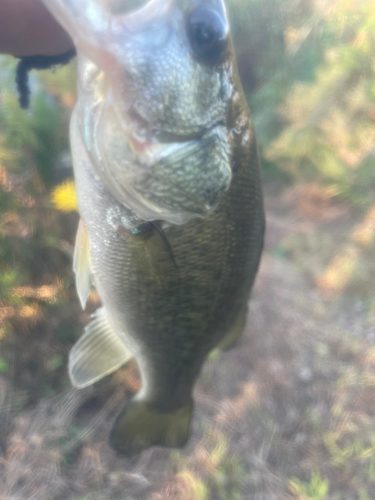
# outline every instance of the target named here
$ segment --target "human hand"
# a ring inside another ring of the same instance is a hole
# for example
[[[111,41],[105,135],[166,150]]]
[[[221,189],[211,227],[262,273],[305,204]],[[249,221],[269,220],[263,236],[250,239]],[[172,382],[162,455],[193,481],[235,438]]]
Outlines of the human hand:
[[[17,57],[36,55],[55,55],[62,54],[74,48],[73,43],[69,36],[51,15],[42,3],[38,0],[0,0],[0,53],[13,55]]]

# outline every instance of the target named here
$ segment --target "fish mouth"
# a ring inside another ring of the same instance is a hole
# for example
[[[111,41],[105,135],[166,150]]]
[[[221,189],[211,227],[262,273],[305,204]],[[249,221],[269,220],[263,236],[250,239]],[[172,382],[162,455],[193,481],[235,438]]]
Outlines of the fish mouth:
[[[91,96],[93,85],[100,89],[93,94],[93,103],[82,115],[80,129],[95,173],[113,197],[145,221],[162,220],[176,224],[182,224],[195,217],[208,217],[217,207],[224,192],[229,188],[232,176],[229,140],[225,122],[227,106],[227,86],[223,81],[224,75],[202,65],[193,58],[188,45],[185,15],[189,7],[202,4],[194,0],[151,0],[144,7],[130,15],[112,17],[108,38],[103,41],[111,58],[94,64],[86,95]],[[174,60],[169,63],[170,51],[173,56],[190,62],[186,74],[162,78]],[[153,46],[160,49],[160,60],[168,63],[153,65]],[[201,0],[213,5],[223,0]],[[212,99],[206,99],[206,91],[215,94]],[[185,86],[193,80],[196,84]],[[185,96],[187,88],[189,99]]]
[[[132,129],[132,135],[129,136],[130,141],[133,141],[142,145],[151,144],[154,142],[161,144],[183,143],[200,139],[210,130],[220,125],[224,126],[225,125],[223,120],[218,120],[215,122],[199,128],[189,133],[181,134],[183,133],[176,133],[153,126],[149,121],[144,118],[134,109],[130,109],[126,114],[131,125]]]

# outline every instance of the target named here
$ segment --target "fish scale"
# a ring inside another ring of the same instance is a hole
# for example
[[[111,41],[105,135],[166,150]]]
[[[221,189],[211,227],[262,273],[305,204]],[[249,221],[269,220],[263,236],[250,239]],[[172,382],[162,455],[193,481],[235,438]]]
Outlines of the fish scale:
[[[139,367],[142,387],[118,416],[111,432],[110,443],[119,452],[130,455],[156,445],[181,447],[188,439],[193,406],[192,391],[206,357],[216,345],[226,350],[235,342],[245,326],[249,296],[256,274],[263,245],[264,221],[259,159],[254,131],[239,78],[223,0],[152,0],[136,13],[111,13],[97,0],[76,0],[73,8],[68,0],[43,0],[75,40],[79,58],[78,102],[71,121],[71,141],[78,203],[81,221],[77,237],[74,265],[80,301],[85,304],[91,282],[96,288],[102,303],[69,355],[69,372],[74,386],[84,387],[107,375],[134,357]]]

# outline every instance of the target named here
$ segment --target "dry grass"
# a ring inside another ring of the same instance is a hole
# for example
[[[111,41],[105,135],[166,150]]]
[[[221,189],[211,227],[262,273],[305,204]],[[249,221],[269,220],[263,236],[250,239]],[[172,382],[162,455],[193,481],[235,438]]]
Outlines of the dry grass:
[[[14,355],[13,362],[3,374],[0,385],[1,467],[2,471],[1,498],[12,500],[168,500],[367,500],[375,497],[375,304],[373,293],[372,245],[358,243],[359,228],[368,230],[373,219],[370,213],[363,223],[330,199],[331,216],[323,220],[315,215],[326,202],[317,197],[319,206],[315,209],[299,202],[300,194],[283,195],[271,186],[267,188],[268,232],[266,249],[252,298],[247,329],[238,346],[228,353],[213,353],[205,366],[195,391],[196,409],[191,440],[184,450],[152,449],[131,460],[117,457],[107,444],[108,432],[116,415],[129,396],[140,387],[135,368],[132,364],[96,386],[83,391],[70,390],[63,363],[60,367],[58,355],[67,355],[56,336],[61,321],[79,322],[84,319],[73,304],[54,321],[49,320],[7,348]],[[356,268],[367,272],[353,272],[340,289],[328,296],[316,285],[346,245],[358,245]],[[33,378],[25,366],[36,357],[50,360]],[[53,395],[46,397],[48,372],[55,382]],[[42,288],[34,299],[44,300],[46,289]]]

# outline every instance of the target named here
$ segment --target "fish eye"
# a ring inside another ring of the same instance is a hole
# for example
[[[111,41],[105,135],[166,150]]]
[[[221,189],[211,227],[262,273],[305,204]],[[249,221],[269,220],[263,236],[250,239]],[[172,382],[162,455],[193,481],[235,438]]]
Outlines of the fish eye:
[[[213,64],[217,62],[222,58],[228,43],[228,26],[226,20],[216,10],[206,7],[198,7],[189,14],[186,26],[188,37],[192,48],[196,56],[204,62]]]

